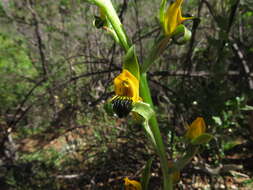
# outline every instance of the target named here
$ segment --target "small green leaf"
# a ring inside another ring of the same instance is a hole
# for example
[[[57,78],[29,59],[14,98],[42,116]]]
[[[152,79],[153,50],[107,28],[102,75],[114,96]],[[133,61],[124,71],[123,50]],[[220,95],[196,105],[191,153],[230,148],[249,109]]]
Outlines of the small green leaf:
[[[129,71],[139,80],[140,76],[139,71],[139,66],[135,50],[135,46],[133,46],[135,45],[131,46],[127,52],[128,53],[124,56],[123,63],[123,68],[128,70]]]
[[[150,105],[146,103],[140,101],[133,104],[133,106],[132,111],[137,113],[143,117],[144,119],[143,125],[145,130],[146,130],[147,134],[149,135],[151,139],[153,144],[156,145],[156,142],[153,134],[148,122],[149,120],[154,114],[155,113]]]
[[[153,160],[153,158],[150,158],[147,162],[143,171],[141,181],[142,189],[144,190],[148,190],[148,188],[150,177],[150,173],[151,167]]]
[[[143,117],[144,119],[148,121],[154,114],[154,109],[153,111],[152,107],[148,104],[140,101],[138,102],[133,103],[133,106],[132,111],[133,111],[137,113]]]
[[[220,117],[214,116],[212,118],[216,124],[218,124],[220,127],[222,125],[222,121]]]
[[[213,137],[212,135],[207,133],[203,133],[203,134],[195,138],[191,141],[191,144],[196,145],[200,145],[208,143]]]
[[[166,9],[167,0],[162,0],[161,4],[160,4],[159,19],[162,26],[164,22],[165,9]]]
[[[143,123],[144,128],[146,132],[149,136],[154,146],[156,146],[156,140],[155,139],[152,131],[147,120],[146,119]]]
[[[253,106],[247,105],[244,106],[246,107],[241,108],[241,110],[246,111],[252,111],[253,110]]]
[[[225,142],[224,141],[223,145],[222,145],[224,150],[226,151],[231,149],[238,145],[242,144],[244,142],[242,142],[238,140],[233,140]]]
[[[114,29],[108,27],[107,30],[108,34],[110,34],[112,36],[116,43],[120,44],[120,41]]]

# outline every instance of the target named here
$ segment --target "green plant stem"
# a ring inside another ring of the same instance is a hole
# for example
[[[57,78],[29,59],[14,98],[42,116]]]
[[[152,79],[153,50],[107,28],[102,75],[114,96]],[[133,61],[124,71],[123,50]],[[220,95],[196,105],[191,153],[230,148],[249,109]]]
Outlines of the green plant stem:
[[[170,36],[164,37],[166,36],[163,36],[159,38],[158,41],[154,42],[154,44],[151,50],[148,55],[149,55],[145,60],[143,64],[141,66],[141,73],[145,73],[147,72],[149,68],[154,62],[163,52],[166,48],[171,38]]]
[[[173,168],[170,169],[169,173],[172,174],[174,172],[180,171],[181,170],[190,162],[194,155],[198,152],[199,146],[195,146],[189,145],[191,146],[187,148],[187,153],[181,158],[177,161],[175,163],[173,167]]]
[[[168,161],[165,150],[160,131],[156,117],[157,116],[153,116],[149,121],[150,126],[156,142],[156,146],[154,147],[160,159],[161,167],[163,175],[163,190],[172,190],[173,188],[172,175],[169,175]],[[148,85],[146,73],[142,73],[140,77],[140,90],[141,98],[142,96],[144,102],[149,103],[154,109],[153,102],[151,96],[149,87]]]
[[[140,85],[140,94],[143,99],[143,101],[151,105],[154,110],[154,108],[153,103],[149,87],[147,80],[147,76],[146,72],[147,72],[149,68],[154,62],[162,53],[166,48],[170,40],[170,36],[166,37],[163,36],[157,40],[154,44],[149,54],[149,55],[141,66]],[[167,158],[166,153],[162,139],[162,138],[157,120],[155,114],[149,121],[150,127],[155,139],[156,143],[154,148],[155,148],[160,159],[162,174],[163,172],[163,190],[172,190],[173,186],[172,175],[169,175],[168,159]]]
[[[160,131],[156,118],[156,116],[152,116],[149,122],[151,130],[154,136],[156,142],[154,147],[160,159],[163,176],[163,190],[172,190],[173,188],[172,177],[169,173],[168,162],[165,150]],[[163,37],[158,40],[158,43],[155,43],[150,55],[143,64],[142,73],[140,77],[140,94],[144,101],[154,107],[150,93],[146,75],[146,72],[151,65],[159,56],[165,49],[169,41],[170,37]],[[129,41],[115,10],[110,0],[90,0],[98,6],[106,13],[107,17],[111,24],[117,35],[121,45],[127,53],[131,46]],[[136,59],[135,61],[139,62]]]
[[[130,47],[128,38],[127,37],[122,26],[122,24],[111,2],[111,0],[92,0],[92,2],[93,2],[98,6],[106,13],[107,17],[109,20],[111,24],[117,35],[121,45],[124,49],[127,52]]]

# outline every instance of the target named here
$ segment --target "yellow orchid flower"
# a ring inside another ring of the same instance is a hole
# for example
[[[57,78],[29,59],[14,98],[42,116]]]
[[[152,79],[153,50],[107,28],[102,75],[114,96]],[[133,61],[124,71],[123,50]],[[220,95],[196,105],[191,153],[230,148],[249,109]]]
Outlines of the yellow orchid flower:
[[[115,94],[119,96],[123,96],[128,97],[134,102],[136,102],[140,100],[139,93],[139,80],[132,74],[127,70],[125,69],[123,69],[122,73],[117,76],[114,80],[114,86]]]
[[[112,107],[114,111],[120,118],[126,116],[131,112],[132,108],[132,104],[133,102],[137,102],[142,99],[139,96],[139,80],[130,72],[126,69],[123,69],[122,73],[119,74],[114,80],[114,87],[115,93],[116,95],[111,99]]]
[[[194,18],[192,17],[182,17],[181,10],[181,6],[183,2],[183,0],[177,0],[171,4],[167,9],[164,16],[164,21],[163,25],[165,34],[166,36],[170,35],[175,31],[176,27],[182,23],[183,21]]]
[[[124,177],[125,185],[124,183],[125,187],[125,190],[142,190],[142,188],[141,184],[137,181],[133,180],[128,180],[130,179],[126,177],[125,179]]]
[[[204,132],[205,134],[206,129],[206,125],[204,119],[201,117],[197,117],[188,128],[185,136],[188,139],[193,139],[203,134]]]

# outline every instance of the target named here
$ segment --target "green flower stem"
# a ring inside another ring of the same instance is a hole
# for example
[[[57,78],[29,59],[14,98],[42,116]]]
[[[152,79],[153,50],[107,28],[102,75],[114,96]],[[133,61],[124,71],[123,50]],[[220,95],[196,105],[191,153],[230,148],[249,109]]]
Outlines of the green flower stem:
[[[103,10],[107,16],[108,19],[116,33],[118,37],[119,41],[121,45],[127,53],[133,54],[134,62],[138,62],[134,49],[133,48],[133,52],[128,52],[131,46],[131,44],[128,39],[126,34],[115,10],[110,0],[90,0],[90,2],[93,2]],[[140,94],[144,101],[154,107],[150,93],[150,91],[147,80],[146,73],[148,69],[151,65],[159,56],[165,49],[171,37],[165,37],[161,37],[152,49],[150,56],[146,60],[142,66],[141,74],[140,79]],[[158,123],[154,115],[149,121],[150,127],[154,137],[155,141],[155,145],[154,147],[160,159],[163,176],[163,190],[172,190],[173,188],[172,175],[169,175],[168,161],[167,158]],[[125,67],[129,67],[126,62]]]
[[[177,161],[175,163],[173,166],[173,168],[171,168],[169,172],[170,174],[174,172],[182,170],[191,160],[196,153],[198,152],[199,146],[194,146],[190,145],[190,147],[186,149],[188,150],[186,154],[181,158]]]
[[[166,8],[167,0],[162,0],[161,4],[160,5],[159,17],[161,25],[162,27],[164,24],[164,20]]]
[[[169,175],[168,161],[167,158],[164,146],[161,135],[156,116],[154,116],[150,118],[149,123],[156,142],[156,146],[154,147],[160,159],[162,172],[163,174],[163,190],[172,190],[173,188],[172,175]],[[144,102],[149,103],[154,109],[153,102],[151,96],[149,87],[148,85],[146,73],[142,73],[140,77],[140,90],[141,98],[142,96]]]
[[[170,36],[162,36],[162,37],[158,39],[158,41],[154,43],[154,45],[149,53],[149,55],[145,60],[141,66],[141,73],[145,73],[147,72],[149,68],[154,62],[163,52],[166,48],[171,38]]]
[[[163,52],[166,48],[171,38],[170,36],[165,37],[163,35],[162,37],[158,39],[158,41],[154,43],[154,45],[151,50],[148,57],[146,58],[144,62],[141,66],[140,85],[140,94],[143,99],[143,101],[149,104],[154,108],[149,87],[147,80],[147,76],[146,72],[147,72],[149,68],[154,62]],[[163,190],[172,190],[173,188],[173,180],[172,175],[169,175],[170,171],[169,172],[168,161],[165,150],[160,131],[156,117],[157,116],[153,116],[149,121],[150,126],[156,142],[156,146],[154,147],[160,159],[161,167],[163,175]]]
[[[136,55],[135,46],[133,46],[135,45],[131,46],[124,57],[123,62],[123,68],[128,70],[129,71],[139,80],[140,76],[140,71],[139,66],[138,59]]]
[[[127,52],[130,47],[128,38],[127,37],[122,26],[122,24],[111,2],[111,0],[92,0],[92,2],[93,2],[103,10],[106,14],[108,19],[112,25],[112,26],[115,31],[117,35],[121,45],[124,49]]]

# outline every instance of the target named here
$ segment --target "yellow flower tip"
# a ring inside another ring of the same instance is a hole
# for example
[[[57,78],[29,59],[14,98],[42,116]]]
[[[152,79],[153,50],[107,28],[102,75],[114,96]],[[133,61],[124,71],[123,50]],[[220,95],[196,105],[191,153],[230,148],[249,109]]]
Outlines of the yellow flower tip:
[[[114,82],[115,94],[119,96],[126,96],[131,98],[133,102],[136,102],[140,100],[139,93],[139,80],[132,74],[127,70],[125,69],[123,69],[122,73],[119,74],[114,80]]]
[[[204,132],[205,134],[206,129],[206,125],[204,119],[201,117],[197,117],[188,128],[186,133],[185,137],[189,139],[193,139],[203,134]]]
[[[168,7],[164,17],[164,31],[166,36],[170,35],[175,31],[176,27],[182,23],[184,21],[189,19],[193,19],[190,17],[188,18],[182,17],[181,10],[181,6],[183,2],[183,0],[177,0],[174,2]]]
[[[125,179],[124,177],[125,185],[124,183],[125,187],[125,190],[142,190],[142,186],[141,185],[138,181],[132,180],[130,180],[130,179],[126,177]]]

